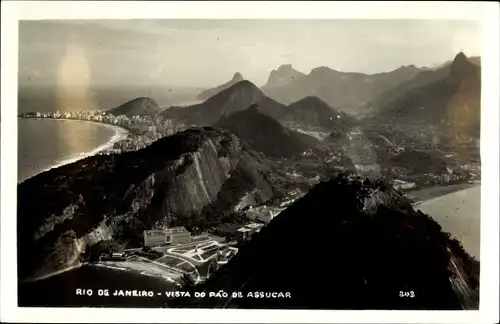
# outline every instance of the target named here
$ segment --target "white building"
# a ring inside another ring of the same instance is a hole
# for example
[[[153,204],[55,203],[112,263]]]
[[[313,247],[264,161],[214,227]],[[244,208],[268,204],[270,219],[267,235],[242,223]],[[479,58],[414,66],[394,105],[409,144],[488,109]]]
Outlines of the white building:
[[[412,182],[408,182],[401,180],[396,179],[396,180],[393,181],[393,185],[395,189],[400,190],[406,190],[411,189],[416,187],[416,184]]]

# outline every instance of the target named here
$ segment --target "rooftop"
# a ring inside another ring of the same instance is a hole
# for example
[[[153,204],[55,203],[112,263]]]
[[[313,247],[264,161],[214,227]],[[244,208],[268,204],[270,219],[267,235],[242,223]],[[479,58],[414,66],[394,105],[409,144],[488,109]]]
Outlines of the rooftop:
[[[158,229],[154,230],[146,230],[142,233],[144,233],[144,236],[150,236],[163,235],[166,233],[162,230],[157,230]]]
[[[248,225],[244,226],[252,229],[255,229],[259,227],[261,227],[264,225],[257,223],[249,223],[251,224],[246,224]]]
[[[168,230],[172,233],[187,232],[188,232],[184,227],[180,226],[176,227],[165,228]]]

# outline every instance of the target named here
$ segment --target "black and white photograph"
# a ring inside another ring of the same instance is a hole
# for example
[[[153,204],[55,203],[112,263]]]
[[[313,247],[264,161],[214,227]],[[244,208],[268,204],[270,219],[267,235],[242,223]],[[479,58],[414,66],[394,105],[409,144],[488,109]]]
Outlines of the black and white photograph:
[[[498,102],[485,105],[485,72],[492,69],[484,59],[484,22],[472,13],[470,19],[403,18],[246,18],[114,18],[19,19],[17,23],[16,78],[10,86],[15,106],[6,108],[2,89],[2,198],[9,189],[11,210],[7,211],[2,200],[2,223],[9,217],[16,227],[8,227],[12,238],[7,247],[2,233],[2,266],[11,263],[17,293],[13,303],[20,309],[163,309],[166,318],[172,309],[196,310],[211,309],[341,311],[376,310],[423,311],[478,311],[484,309],[483,289],[494,289],[498,303],[498,278],[493,288],[483,279],[485,258],[494,258],[498,277],[498,249],[487,255],[485,249],[498,244],[498,206],[484,208],[498,203],[498,124],[485,126],[485,109],[498,110]],[[484,243],[485,227],[496,233],[496,242]],[[5,123],[15,124],[15,136],[6,138]],[[3,143],[15,139],[15,151],[7,152]],[[14,160],[18,170],[4,167],[6,158]],[[265,2],[253,4],[265,12]],[[3,255],[8,248],[12,258]]]

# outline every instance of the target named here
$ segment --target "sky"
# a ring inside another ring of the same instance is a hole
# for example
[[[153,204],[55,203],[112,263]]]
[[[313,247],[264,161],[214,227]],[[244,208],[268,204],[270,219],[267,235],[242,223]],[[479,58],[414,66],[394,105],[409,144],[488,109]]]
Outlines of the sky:
[[[296,69],[305,73],[318,66],[326,66],[338,71],[371,73],[388,72],[403,65],[436,66],[452,59],[461,50],[468,56],[480,56],[480,25],[473,21],[445,20],[259,20],[169,19],[165,20],[81,20],[21,21],[19,27],[19,85],[51,85],[63,81],[67,84],[93,86],[134,86],[163,85],[197,87],[211,87],[227,82],[237,71],[258,86],[265,84],[270,72],[283,64],[291,64]]]

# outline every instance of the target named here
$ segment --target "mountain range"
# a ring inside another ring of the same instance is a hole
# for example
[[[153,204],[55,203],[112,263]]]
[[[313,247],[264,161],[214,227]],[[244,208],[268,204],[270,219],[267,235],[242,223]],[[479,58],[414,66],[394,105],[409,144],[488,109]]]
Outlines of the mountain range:
[[[380,96],[380,97],[368,104],[373,112],[371,118],[381,121],[410,126],[416,123],[439,126],[449,137],[462,136],[479,137],[481,104],[481,67],[468,59],[463,53],[458,53],[452,62],[436,70],[419,72],[413,79],[401,84]]]
[[[357,115],[363,113],[359,108],[369,101],[393,87],[412,78],[419,72],[418,68],[412,65],[408,66],[403,66],[391,72],[374,74],[370,75],[361,73],[356,73],[340,72],[323,66],[312,69],[309,74],[304,74],[295,70],[289,65],[279,68],[271,73],[270,80],[262,89],[267,96],[279,102],[287,105],[309,96],[313,96],[317,97],[325,102],[329,105],[352,115]],[[280,82],[273,81],[280,80]]]

